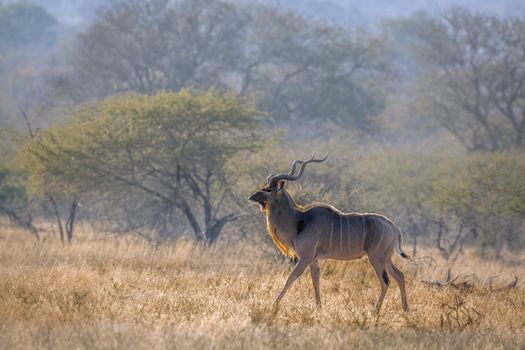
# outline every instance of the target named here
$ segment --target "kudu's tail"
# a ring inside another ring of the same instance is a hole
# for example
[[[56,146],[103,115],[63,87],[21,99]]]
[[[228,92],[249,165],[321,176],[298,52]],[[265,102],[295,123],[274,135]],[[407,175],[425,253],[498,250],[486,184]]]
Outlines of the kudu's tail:
[[[402,257],[406,259],[407,259],[411,258],[404,252],[403,251],[401,247],[402,243],[402,233],[400,229],[397,226],[393,225],[396,227],[397,235],[397,239],[396,246],[395,248],[397,253]]]

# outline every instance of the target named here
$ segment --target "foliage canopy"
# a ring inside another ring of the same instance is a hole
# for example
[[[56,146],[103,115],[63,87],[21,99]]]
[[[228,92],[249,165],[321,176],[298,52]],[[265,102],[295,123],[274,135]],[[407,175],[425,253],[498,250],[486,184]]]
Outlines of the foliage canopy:
[[[229,199],[229,188],[236,174],[228,174],[226,166],[231,157],[242,152],[248,152],[256,147],[260,139],[256,129],[261,115],[249,100],[238,98],[234,93],[222,93],[217,90],[199,91],[186,89],[179,92],[161,92],[152,96],[132,94],[113,97],[83,106],[74,112],[66,126],[52,128],[40,134],[25,147],[24,160],[31,177],[32,190],[38,193],[51,190],[80,197],[95,193],[94,201],[109,201],[116,205],[111,215],[127,215],[135,227],[149,227],[166,234],[174,226],[179,229],[185,225],[169,220],[175,212],[181,213],[186,219],[196,238],[212,242],[217,239],[221,229],[228,222],[235,219],[235,215],[222,207]]]

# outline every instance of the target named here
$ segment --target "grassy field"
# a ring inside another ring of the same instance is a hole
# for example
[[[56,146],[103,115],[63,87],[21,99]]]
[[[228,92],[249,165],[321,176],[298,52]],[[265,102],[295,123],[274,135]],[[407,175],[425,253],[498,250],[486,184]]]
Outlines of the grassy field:
[[[111,238],[89,234],[64,247],[54,241],[38,242],[25,233],[3,224],[0,228],[0,348],[10,349],[25,348],[231,348],[235,349],[284,348],[319,348],[438,349],[447,348],[504,349],[525,347],[525,266],[522,256],[510,256],[504,261],[485,261],[469,256],[461,257],[451,269],[454,285],[437,286],[422,281],[445,280],[449,266],[430,251],[410,261],[396,261],[408,279],[409,313],[402,313],[398,287],[392,284],[380,315],[375,315],[373,306],[379,294],[379,285],[366,259],[348,262],[322,261],[321,268],[322,309],[316,307],[309,276],[302,276],[289,291],[278,308],[272,308],[272,302],[293,266],[281,259],[268,257],[267,250],[246,243],[230,246],[222,243],[210,249],[183,242],[154,246],[139,238]],[[515,276],[520,280],[514,288],[509,287]]]

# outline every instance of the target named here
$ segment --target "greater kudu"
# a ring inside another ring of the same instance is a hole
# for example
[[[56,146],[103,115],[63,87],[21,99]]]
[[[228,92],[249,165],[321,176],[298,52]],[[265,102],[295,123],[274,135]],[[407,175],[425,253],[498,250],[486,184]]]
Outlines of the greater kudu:
[[[408,257],[401,249],[402,238],[400,229],[387,217],[373,213],[344,213],[327,204],[316,204],[305,207],[296,204],[292,197],[285,189],[286,181],[295,181],[301,177],[307,164],[323,162],[327,157],[315,160],[315,153],[311,159],[294,161],[289,173],[268,176],[267,185],[252,195],[249,199],[259,204],[266,215],[267,229],[276,246],[286,255],[298,261],[274,303],[278,304],[293,282],[309,267],[316,297],[317,304],[321,304],[319,282],[320,276],[319,259],[336,259],[345,260],[356,259],[366,255],[376,274],[381,285],[381,292],[376,307],[379,312],[389,285],[389,274],[395,279],[400,289],[403,309],[407,311],[408,307],[406,297],[404,275],[393,263],[391,258],[395,249],[404,258]],[[296,168],[300,163],[299,171],[295,174]]]

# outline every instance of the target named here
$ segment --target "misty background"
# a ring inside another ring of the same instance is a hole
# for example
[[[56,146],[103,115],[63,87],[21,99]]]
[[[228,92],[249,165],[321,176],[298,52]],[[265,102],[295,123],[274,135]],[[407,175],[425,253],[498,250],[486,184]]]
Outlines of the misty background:
[[[415,256],[421,244],[437,249],[448,259],[456,259],[467,247],[500,259],[507,250],[521,250],[525,245],[525,8],[523,1],[219,1],[215,0],[83,1],[5,1],[0,1],[0,214],[40,239],[74,241],[75,224],[92,225],[95,230],[123,234],[135,233],[156,242],[172,239],[192,239],[212,244],[220,239],[245,240],[271,249],[259,208],[247,205],[247,196],[264,184],[267,175],[287,170],[293,160],[309,157],[314,151],[331,153],[328,162],[307,169],[305,179],[288,187],[300,204],[323,200],[344,211],[380,212],[393,218],[402,228]]]
[[[338,1],[330,0],[326,1],[312,0],[299,1],[289,0],[261,0],[257,1],[245,1],[246,4],[266,4],[278,7],[293,9],[307,16],[322,18],[326,20],[355,25],[372,27],[378,24],[381,20],[391,17],[407,16],[416,11],[422,11],[436,15],[452,6],[460,6],[473,11],[488,11],[502,16],[515,15],[517,11],[525,11],[525,6],[522,1],[516,0],[495,1],[487,0],[476,1],[472,0],[413,1],[403,0],[383,1],[379,0],[369,1]],[[95,0],[91,1],[83,0],[74,0],[70,1],[62,0],[41,0],[37,1],[24,1],[28,3],[32,3],[41,6],[54,17],[61,25],[79,30],[87,26],[95,20],[97,12],[101,7],[107,6],[113,1]],[[16,3],[16,0],[3,0],[4,4]],[[231,1],[235,3],[243,3],[243,1]]]

